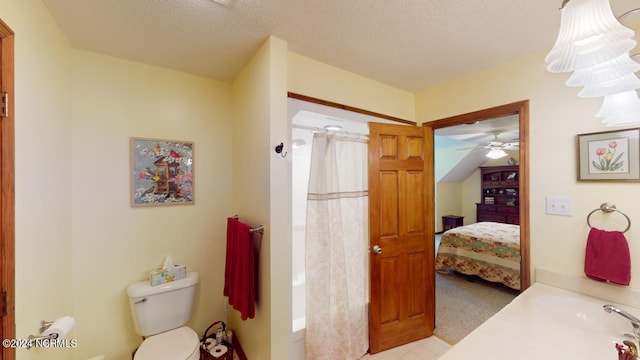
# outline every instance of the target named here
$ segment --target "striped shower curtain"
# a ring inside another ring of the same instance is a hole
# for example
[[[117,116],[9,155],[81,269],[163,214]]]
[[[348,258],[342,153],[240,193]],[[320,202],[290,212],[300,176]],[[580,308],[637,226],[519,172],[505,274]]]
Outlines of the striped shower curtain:
[[[360,359],[368,350],[368,241],[367,144],[365,139],[329,133],[316,133],[313,140],[307,205],[305,270],[306,276],[306,313],[305,358],[318,360],[327,359]]]

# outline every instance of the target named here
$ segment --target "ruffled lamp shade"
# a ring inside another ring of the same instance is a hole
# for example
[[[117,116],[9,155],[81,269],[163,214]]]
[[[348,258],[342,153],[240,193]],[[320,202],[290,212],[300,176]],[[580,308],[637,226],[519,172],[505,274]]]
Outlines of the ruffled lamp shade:
[[[598,97],[612,95],[636,89],[640,87],[640,80],[635,74],[631,73],[622,77],[596,84],[585,86],[577,95],[581,97]]]
[[[561,11],[561,25],[556,43],[545,59],[548,65],[547,70],[551,72],[567,72],[582,68],[591,67],[616,58],[628,52],[635,47],[636,42],[633,38],[635,34],[633,30],[625,27],[614,16],[608,0],[570,0]]]
[[[626,76],[626,75],[634,73],[640,70],[640,64],[630,58],[629,54],[626,53],[614,59],[589,67],[576,69],[571,76],[565,83],[568,86],[591,86],[603,83]]]
[[[604,118],[602,122],[608,126],[618,126],[629,125],[640,122],[640,100],[636,91],[632,90],[626,92],[605,96],[603,102],[602,106],[596,115],[596,117]]]
[[[555,44],[545,59],[548,65],[547,70],[551,72],[574,72],[566,82],[567,86],[584,86],[577,96],[584,97],[604,97],[603,104],[596,116],[604,118],[603,122],[608,126],[620,126],[640,123],[640,102],[636,91],[640,86],[640,79],[634,74],[640,70],[640,65],[629,56],[629,51],[636,46],[634,31],[622,25],[614,15],[608,0],[566,0],[561,11],[561,27]]]

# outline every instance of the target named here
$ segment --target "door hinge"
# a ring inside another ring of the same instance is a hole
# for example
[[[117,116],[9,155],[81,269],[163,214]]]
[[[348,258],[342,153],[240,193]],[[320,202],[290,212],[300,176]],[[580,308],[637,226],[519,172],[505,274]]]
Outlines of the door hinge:
[[[6,92],[5,91],[2,95],[2,111],[1,116],[4,117],[9,117],[9,94]]]
[[[1,311],[0,316],[4,317],[4,316],[8,315],[9,302],[8,299],[8,292],[6,291],[2,291],[1,298]]]

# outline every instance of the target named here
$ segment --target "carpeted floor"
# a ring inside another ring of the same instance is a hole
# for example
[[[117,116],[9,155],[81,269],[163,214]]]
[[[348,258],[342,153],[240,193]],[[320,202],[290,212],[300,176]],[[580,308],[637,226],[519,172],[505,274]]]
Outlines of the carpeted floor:
[[[436,272],[436,318],[435,335],[451,344],[455,344],[514,299],[518,292],[500,284],[487,282],[477,277],[469,277],[458,273],[444,274]]]

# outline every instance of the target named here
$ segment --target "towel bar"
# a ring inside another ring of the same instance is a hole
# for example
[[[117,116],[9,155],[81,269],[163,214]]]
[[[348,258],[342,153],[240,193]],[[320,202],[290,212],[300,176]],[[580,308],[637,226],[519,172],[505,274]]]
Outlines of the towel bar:
[[[262,234],[264,233],[264,227],[265,226],[261,225],[260,226],[252,228],[248,231],[252,234],[255,232]],[[239,219],[239,216],[237,215],[235,215],[231,217],[237,220]]]
[[[264,228],[261,224],[260,226],[250,229],[249,232],[252,233],[256,232],[262,234],[264,233]]]
[[[615,205],[613,204],[606,203],[602,203],[598,209],[595,209],[588,214],[587,219],[587,223],[591,229],[592,228],[593,228],[590,223],[590,217],[593,213],[597,211],[601,211],[606,213],[617,212],[624,216],[628,222],[628,226],[626,228],[622,233],[626,232],[630,229],[631,225],[631,221],[629,217],[621,211],[617,210]]]

